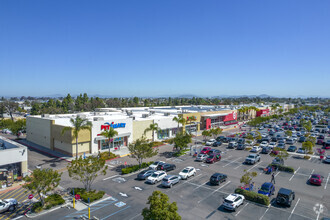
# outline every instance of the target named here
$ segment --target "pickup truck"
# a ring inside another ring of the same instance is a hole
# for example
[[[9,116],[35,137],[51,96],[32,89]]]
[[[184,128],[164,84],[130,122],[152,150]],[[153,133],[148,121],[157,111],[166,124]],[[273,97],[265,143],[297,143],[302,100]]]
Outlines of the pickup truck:
[[[18,204],[17,200],[13,198],[8,199],[0,200],[0,213],[2,213],[8,211],[12,212],[13,211],[17,208],[16,207]]]
[[[255,163],[260,161],[260,155],[258,154],[250,154],[247,158],[246,156],[245,163],[246,164],[255,164]]]

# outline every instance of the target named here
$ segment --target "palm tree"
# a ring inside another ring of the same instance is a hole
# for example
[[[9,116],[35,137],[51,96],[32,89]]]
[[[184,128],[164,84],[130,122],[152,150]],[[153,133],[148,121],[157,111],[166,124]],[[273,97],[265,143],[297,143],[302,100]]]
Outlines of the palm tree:
[[[160,130],[157,123],[153,123],[151,124],[150,125],[150,126],[144,130],[144,135],[149,131],[153,132],[152,133],[152,139],[154,143],[154,134],[155,130],[157,132]]]
[[[92,122],[88,121],[88,120],[77,115],[76,118],[72,118],[71,117],[70,122],[72,126],[73,127],[64,127],[62,130],[62,135],[67,131],[72,131],[73,136],[76,140],[76,159],[78,159],[78,138],[79,132],[83,130],[87,130],[91,131],[92,126]]]
[[[109,153],[109,157],[110,155],[110,150],[111,140],[114,136],[118,135],[118,132],[112,127],[111,127],[107,130],[103,131],[100,135],[101,135],[107,138],[108,139]]]
[[[172,120],[177,122],[178,124],[178,131],[179,129],[179,125],[182,124],[182,130],[183,132],[183,127],[186,123],[186,119],[185,118],[184,119],[182,115],[178,115],[178,117],[175,116]]]
[[[260,111],[260,109],[254,106],[250,106],[248,107],[249,111],[254,110],[255,112]]]

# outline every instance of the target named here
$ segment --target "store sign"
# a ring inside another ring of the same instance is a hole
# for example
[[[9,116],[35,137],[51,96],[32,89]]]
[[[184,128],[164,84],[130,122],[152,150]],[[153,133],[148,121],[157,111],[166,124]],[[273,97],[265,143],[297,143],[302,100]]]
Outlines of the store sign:
[[[237,117],[237,113],[235,112],[233,112],[233,118],[235,121]]]
[[[111,127],[115,129],[118,128],[125,128],[126,124],[127,123],[116,123],[115,125],[113,121],[110,125],[110,123],[106,123],[103,125],[101,125],[101,130],[109,130],[110,128]]]

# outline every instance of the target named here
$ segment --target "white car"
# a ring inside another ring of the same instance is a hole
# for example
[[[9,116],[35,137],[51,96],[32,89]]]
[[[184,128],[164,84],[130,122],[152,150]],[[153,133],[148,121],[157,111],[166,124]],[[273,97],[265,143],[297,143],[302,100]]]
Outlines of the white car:
[[[277,143],[275,142],[271,142],[268,146],[268,147],[273,148],[275,147]]]
[[[225,198],[223,203],[223,207],[226,209],[236,211],[236,207],[237,208],[244,203],[245,197],[243,195],[237,194],[231,194]]]
[[[268,147],[268,142],[266,141],[262,141],[260,145],[261,149],[263,147]]]
[[[158,165],[166,163],[162,161],[155,161],[154,163],[149,166],[149,168],[154,169],[152,170],[156,170]]]
[[[188,179],[190,177],[195,175],[196,173],[196,169],[193,167],[187,167],[183,169],[179,174],[179,175],[181,178],[182,179]]]
[[[216,140],[215,139],[211,139],[207,141],[205,145],[208,146],[212,146],[215,141],[216,143]]]
[[[8,199],[0,200],[0,213],[2,213],[8,211],[12,212],[13,211],[17,208],[16,207],[18,204],[17,200],[13,198]]]
[[[323,162],[326,163],[330,163],[330,155],[326,156]]]
[[[261,149],[261,147],[259,146],[254,146],[251,150],[251,152],[259,152]]]
[[[155,182],[160,182],[163,178],[167,176],[166,172],[162,171],[158,171],[154,172],[151,176],[148,177],[147,182],[153,184],[157,183]]]
[[[210,155],[204,154],[198,154],[195,160],[198,161],[202,162],[206,160],[206,158]]]

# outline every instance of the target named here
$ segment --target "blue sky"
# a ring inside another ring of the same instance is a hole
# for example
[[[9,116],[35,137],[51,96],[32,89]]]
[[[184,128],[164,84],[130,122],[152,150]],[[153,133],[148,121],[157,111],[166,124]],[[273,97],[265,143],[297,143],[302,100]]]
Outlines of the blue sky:
[[[330,1],[278,0],[205,0],[116,0],[46,0],[1,0],[0,5],[0,73],[1,79],[0,96],[39,96],[57,94],[77,94],[82,93],[118,96],[150,96],[192,94],[199,96],[267,94],[277,96],[330,96]]]

